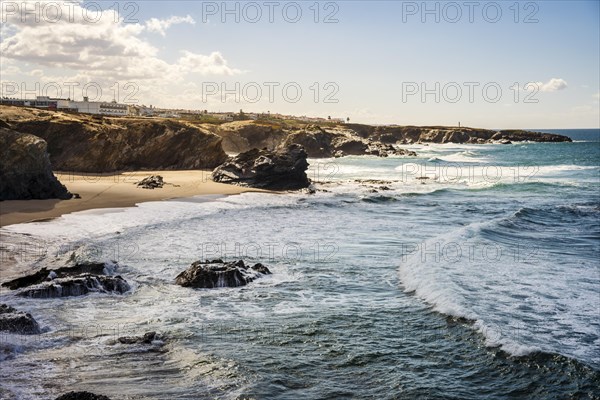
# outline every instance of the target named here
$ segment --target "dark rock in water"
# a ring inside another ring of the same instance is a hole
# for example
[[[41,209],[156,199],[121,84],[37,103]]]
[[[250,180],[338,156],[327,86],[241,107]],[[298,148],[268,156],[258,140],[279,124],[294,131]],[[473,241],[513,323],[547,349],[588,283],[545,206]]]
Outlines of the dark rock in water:
[[[275,151],[254,149],[231,158],[213,171],[212,177],[215,182],[227,183],[264,189],[281,190],[295,190],[308,187],[311,183],[306,174],[308,166],[307,155],[302,146],[293,144],[285,149]]]
[[[19,334],[38,334],[41,332],[38,324],[32,316],[28,313],[18,311],[12,307],[5,304],[0,304],[0,331],[6,331]]]
[[[124,344],[151,344],[154,340],[158,339],[158,335],[155,331],[145,333],[143,336],[133,336],[119,337],[117,342]]]
[[[493,135],[490,139],[491,142],[498,141],[503,144],[510,144],[510,142],[519,141],[548,142],[572,142],[572,140],[568,137],[561,135],[539,132],[535,132],[520,130],[501,130]]]
[[[178,275],[175,280],[176,283],[184,287],[205,288],[211,288],[234,287],[243,286],[264,275],[271,274],[268,268],[262,264],[258,263],[251,267],[246,265],[242,260],[235,262],[225,262],[222,260],[203,261],[198,261],[193,263],[189,268]]]
[[[57,278],[61,278],[78,276],[83,274],[106,275],[112,270],[118,267],[117,263],[112,264],[98,263],[79,263],[74,266],[68,267],[63,267],[56,269],[48,269],[45,267],[32,274],[2,283],[2,286],[13,290],[45,282]]]
[[[163,177],[159,175],[154,175],[147,177],[137,183],[137,186],[145,189],[149,189],[162,188],[164,185]]]
[[[399,148],[392,145],[379,142],[371,142],[368,147],[365,153],[370,155],[374,155],[380,157],[386,157],[395,155],[406,156],[416,156],[415,152]]]
[[[42,139],[31,134],[21,133],[5,127],[0,127],[0,200],[39,199],[49,199],[53,198],[66,200],[71,198],[71,194],[59,181],[53,173],[47,149],[47,143]]]
[[[21,297],[42,298],[50,298],[79,296],[94,292],[123,294],[131,289],[130,285],[120,276],[112,276],[100,275],[85,274],[75,277],[57,278],[51,281],[31,286],[16,294]]]
[[[76,392],[72,391],[62,395],[56,398],[55,400],[111,400],[107,396],[94,394],[89,392],[84,391]]]

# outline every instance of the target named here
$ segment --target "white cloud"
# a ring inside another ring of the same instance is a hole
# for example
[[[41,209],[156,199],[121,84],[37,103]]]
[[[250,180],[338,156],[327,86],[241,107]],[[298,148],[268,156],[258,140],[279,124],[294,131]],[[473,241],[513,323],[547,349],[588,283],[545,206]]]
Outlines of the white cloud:
[[[568,86],[566,81],[560,78],[553,78],[546,82],[547,83],[539,82],[535,82],[536,85],[541,92],[553,92],[566,89]]]
[[[112,10],[104,10],[98,18],[90,18],[80,3],[75,4],[63,2],[49,2],[45,1],[41,3],[59,5],[64,8],[62,13],[63,17],[53,23],[42,17],[37,23],[34,18],[27,18],[24,22],[18,13],[0,15],[6,22],[0,42],[0,50],[3,58],[50,68],[74,72],[70,75],[85,75],[96,81],[100,80],[148,82],[169,84],[183,79],[182,73],[210,75],[232,75],[242,72],[229,67],[224,57],[217,51],[207,56],[184,51],[184,56],[175,63],[170,63],[160,58],[158,49],[140,35],[146,30],[163,34],[169,26],[179,23],[196,23],[189,15],[185,17],[171,17],[165,20],[151,19],[144,24],[134,23],[126,23]]]
[[[228,66],[228,62],[225,60],[220,52],[213,52],[208,56],[199,54],[195,54],[188,51],[183,51],[184,56],[178,60],[178,64],[181,68],[183,72],[196,72],[202,74],[231,75],[242,73],[241,71],[236,69],[232,69]]]
[[[161,34],[162,36],[166,36],[166,30],[171,26],[177,24],[186,23],[194,25],[197,22],[189,15],[185,16],[187,17],[173,16],[165,20],[161,20],[156,18],[152,18],[145,23],[146,29],[151,32],[155,32]]]

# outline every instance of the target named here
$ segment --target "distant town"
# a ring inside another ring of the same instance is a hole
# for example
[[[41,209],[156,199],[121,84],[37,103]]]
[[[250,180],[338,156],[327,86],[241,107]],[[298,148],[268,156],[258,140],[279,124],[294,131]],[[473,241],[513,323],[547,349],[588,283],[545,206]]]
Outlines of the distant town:
[[[246,112],[242,110],[238,112],[211,112],[204,110],[167,109],[141,105],[135,105],[119,103],[114,100],[110,102],[90,101],[86,96],[80,101],[66,99],[52,98],[48,96],[37,96],[36,99],[23,99],[4,97],[0,98],[0,104],[29,107],[58,111],[73,112],[105,116],[122,116],[172,118],[203,120],[210,122],[229,122],[237,120],[290,119],[310,123],[323,123],[327,122],[340,123],[348,123],[350,118],[336,118],[329,116],[328,118],[301,116],[294,116],[268,112],[264,113]]]

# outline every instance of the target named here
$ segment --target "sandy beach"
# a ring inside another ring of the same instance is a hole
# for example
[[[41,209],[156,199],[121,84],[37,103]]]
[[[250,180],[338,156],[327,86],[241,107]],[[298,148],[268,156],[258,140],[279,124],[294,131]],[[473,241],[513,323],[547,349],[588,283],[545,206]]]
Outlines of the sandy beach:
[[[117,173],[104,175],[61,172],[54,172],[58,179],[67,187],[70,192],[79,194],[81,199],[59,200],[54,199],[42,200],[24,200],[4,201],[0,202],[0,226],[36,221],[55,218],[68,213],[92,209],[135,206],[137,203],[187,197],[198,195],[228,195],[260,190],[213,182],[210,178],[210,171],[187,170],[185,171],[144,171]],[[145,189],[137,187],[135,183],[150,175],[161,175],[166,183],[162,189]]]

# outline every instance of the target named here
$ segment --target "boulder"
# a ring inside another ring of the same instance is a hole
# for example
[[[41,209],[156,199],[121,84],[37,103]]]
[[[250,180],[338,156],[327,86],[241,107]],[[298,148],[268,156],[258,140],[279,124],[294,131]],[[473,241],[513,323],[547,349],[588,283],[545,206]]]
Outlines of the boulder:
[[[164,185],[163,177],[159,175],[153,175],[148,177],[147,177],[136,183],[138,187],[144,188],[145,189],[149,189],[162,188]]]
[[[306,174],[308,166],[307,155],[302,146],[293,144],[286,148],[274,151],[254,149],[231,158],[213,171],[212,177],[215,182],[226,183],[258,188],[276,190],[295,190],[308,187],[311,183]]]
[[[76,391],[71,391],[56,398],[56,400],[111,400],[107,396],[94,394],[89,392],[84,391],[74,392]]]
[[[7,331],[11,333],[24,334],[37,334],[41,333],[40,327],[33,317],[28,313],[18,311],[12,307],[5,304],[0,304],[0,331]]]
[[[53,174],[47,149],[47,143],[42,139],[31,134],[21,133],[5,127],[0,127],[0,200],[39,199],[70,199],[72,196]]]
[[[248,266],[241,260],[234,262],[225,262],[221,259],[209,261],[198,261],[193,263],[189,268],[178,275],[175,280],[176,283],[184,287],[203,288],[213,288],[234,287],[243,286],[262,276],[271,274],[268,268],[262,264],[258,263],[252,266]]]
[[[76,277],[57,278],[50,281],[27,287],[16,294],[21,297],[40,298],[52,298],[78,296],[84,295],[91,292],[123,294],[131,289],[130,285],[120,276],[95,275],[89,274],[84,274]]]

